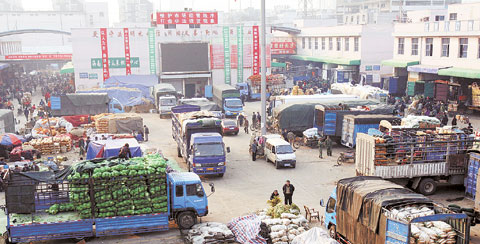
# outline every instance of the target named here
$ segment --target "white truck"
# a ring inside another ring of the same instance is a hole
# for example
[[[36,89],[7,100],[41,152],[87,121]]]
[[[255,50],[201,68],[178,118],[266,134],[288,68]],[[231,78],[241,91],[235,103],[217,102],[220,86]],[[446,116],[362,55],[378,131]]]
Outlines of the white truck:
[[[151,90],[152,96],[155,100],[155,104],[158,112],[160,116],[160,118],[162,118],[166,116],[171,115],[171,108],[177,105],[177,98],[178,94],[172,84],[166,83],[161,83],[152,87]]]

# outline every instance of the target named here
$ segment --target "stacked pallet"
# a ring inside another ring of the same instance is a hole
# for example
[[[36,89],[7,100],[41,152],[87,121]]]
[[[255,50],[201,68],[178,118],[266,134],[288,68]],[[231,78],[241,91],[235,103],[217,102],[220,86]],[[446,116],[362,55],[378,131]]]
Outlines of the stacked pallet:
[[[35,150],[39,151],[43,154],[51,154],[69,151],[72,149],[72,143],[71,138],[65,135],[59,135],[61,136],[50,137],[35,139],[34,139],[29,142],[24,143],[24,146],[28,145],[32,146]],[[61,149],[64,148],[64,150]]]
[[[97,133],[103,133],[101,134],[108,133],[109,133],[109,123],[110,119],[107,117],[103,117],[98,119],[95,121],[95,126]]]

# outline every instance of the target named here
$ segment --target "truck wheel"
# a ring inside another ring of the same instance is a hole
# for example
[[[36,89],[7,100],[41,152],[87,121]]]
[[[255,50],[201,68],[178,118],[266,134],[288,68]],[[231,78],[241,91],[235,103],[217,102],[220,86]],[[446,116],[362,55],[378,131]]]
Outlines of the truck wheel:
[[[299,149],[301,146],[301,142],[297,140],[296,139],[293,143],[293,147],[296,149]]]
[[[224,175],[224,173],[220,173],[219,175],[218,173],[218,177],[223,177]]]
[[[431,195],[435,193],[437,187],[437,183],[431,178],[425,178],[421,180],[418,187],[419,192],[423,194],[424,195]]]
[[[329,236],[333,239],[337,240],[336,226],[335,225],[331,225],[329,228]]]
[[[177,221],[176,221],[180,229],[189,229],[194,225],[196,224],[197,220],[197,219],[194,213],[192,212],[181,212],[177,217]]]
[[[182,157],[181,151],[179,147],[177,147],[177,155],[178,157]]]

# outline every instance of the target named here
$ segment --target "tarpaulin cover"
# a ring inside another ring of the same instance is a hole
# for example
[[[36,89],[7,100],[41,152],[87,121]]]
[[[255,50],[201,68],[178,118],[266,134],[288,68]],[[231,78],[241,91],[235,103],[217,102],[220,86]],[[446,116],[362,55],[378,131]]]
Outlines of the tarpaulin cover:
[[[365,242],[365,240],[371,240],[377,238],[384,238],[383,232],[385,223],[382,219],[382,208],[399,204],[420,203],[431,203],[431,200],[420,194],[414,192],[401,186],[377,177],[367,177],[363,176],[344,179],[340,180],[337,185],[337,231],[346,237],[353,243],[377,243],[375,242]],[[379,232],[383,234],[377,235],[374,235]]]
[[[278,117],[277,117],[280,129],[286,129],[289,131],[303,131],[310,128],[314,127],[314,110],[316,105],[319,105],[315,103],[308,103],[306,104],[287,104],[287,106],[281,105],[278,110]]]
[[[292,244],[338,244],[340,243],[330,237],[329,234],[325,229],[317,227],[313,227],[313,228],[295,237],[291,243]]]
[[[232,231],[235,236],[237,242],[244,244],[265,244],[267,243],[265,239],[259,235],[261,222],[255,214],[246,216],[235,218],[226,226]]]
[[[128,139],[104,140],[90,142],[87,151],[87,155],[86,159],[88,160],[96,158],[107,158],[114,157],[118,156],[120,150],[127,142],[129,145],[132,157],[142,157],[142,152],[140,146],[136,140],[132,138],[126,138]]]
[[[1,131],[0,132],[5,133],[15,133],[15,123],[14,114],[12,110],[6,109],[0,109],[0,128],[4,129]]]
[[[38,171],[24,172],[20,172],[18,173],[22,175],[39,182],[53,182],[65,180],[68,175],[70,175],[73,170],[70,166],[65,166],[65,168],[59,171]]]
[[[181,102],[183,104],[193,105],[200,106],[200,110],[209,111],[221,111],[221,109],[217,104],[213,102],[208,100],[198,99],[182,99]]]
[[[348,117],[352,119],[353,119],[355,124],[380,124],[381,121],[384,120],[388,121],[394,124],[400,124],[401,122],[401,118],[393,115],[373,114],[369,114],[365,115],[346,115],[344,116],[345,120]]]
[[[92,93],[86,94],[77,93],[64,95],[60,98],[60,109],[52,109],[52,116],[60,116],[86,114],[92,115],[97,114],[104,113],[108,112],[108,108],[110,99],[107,94],[103,93]]]
[[[93,105],[108,104],[110,101],[108,95],[100,93],[101,94],[66,94],[66,97],[71,101],[73,105],[78,106],[86,106]]]
[[[145,104],[145,103],[144,99],[148,99],[148,97],[145,97],[141,90],[136,88],[131,88],[127,89],[117,88],[111,87],[113,88],[100,88],[92,90],[85,90],[77,91],[77,93],[107,93],[109,98],[118,100],[123,106],[134,106],[138,105]]]
[[[119,87],[136,88],[140,90],[145,98],[149,99],[153,102],[153,99],[151,95],[150,88],[157,84],[158,84],[158,77],[155,75],[129,75],[127,76],[112,76],[104,82],[104,87],[108,88],[109,87]]]
[[[134,131],[138,133],[139,131],[143,131],[143,119],[140,117],[131,117],[123,119],[115,120],[116,131],[121,134],[124,133],[131,133]]]
[[[86,124],[90,123],[90,118],[89,120],[90,115],[74,115],[72,116],[63,116],[63,118],[74,126],[74,127],[78,127],[82,125],[82,124]]]

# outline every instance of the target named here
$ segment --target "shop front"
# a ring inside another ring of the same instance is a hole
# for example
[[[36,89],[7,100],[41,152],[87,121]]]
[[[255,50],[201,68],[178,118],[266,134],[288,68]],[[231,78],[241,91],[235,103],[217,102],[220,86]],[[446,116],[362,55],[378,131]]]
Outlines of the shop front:
[[[384,87],[388,89],[390,95],[397,97],[402,97],[406,95],[407,81],[409,77],[409,73],[406,68],[413,65],[418,65],[419,61],[412,60],[408,60],[388,59],[390,60],[385,60],[380,63],[384,66],[389,66],[394,68],[394,72],[392,76],[388,78],[388,83]]]
[[[450,78],[449,83],[450,84],[449,89],[449,98],[450,103],[457,103],[458,109],[463,111],[474,110],[480,111],[480,90],[479,86],[480,82],[480,69],[468,69],[456,67],[452,67],[448,68],[439,70],[438,74]]]

